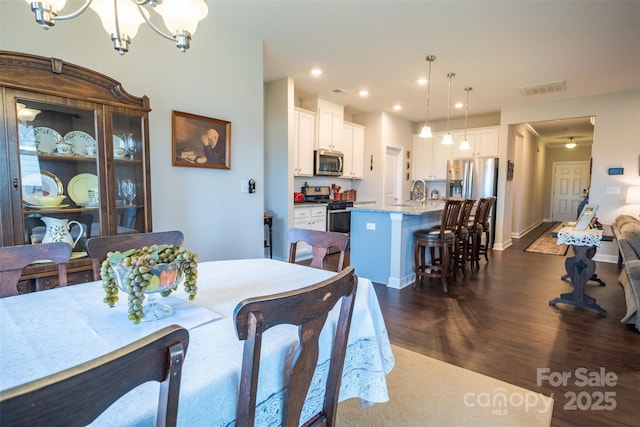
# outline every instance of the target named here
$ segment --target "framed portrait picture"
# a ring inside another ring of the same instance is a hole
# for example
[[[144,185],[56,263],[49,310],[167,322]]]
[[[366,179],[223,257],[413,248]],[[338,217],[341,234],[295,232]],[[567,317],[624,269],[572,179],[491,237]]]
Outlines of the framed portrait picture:
[[[231,122],[172,110],[172,165],[177,166],[224,169],[230,169]]]

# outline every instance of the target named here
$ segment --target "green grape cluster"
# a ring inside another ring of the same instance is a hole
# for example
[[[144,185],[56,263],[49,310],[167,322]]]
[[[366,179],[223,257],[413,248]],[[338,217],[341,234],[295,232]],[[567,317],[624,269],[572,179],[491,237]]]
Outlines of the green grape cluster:
[[[158,277],[153,275],[151,271],[154,266],[165,263],[175,263],[184,276],[183,284],[190,300],[194,299],[197,293],[197,280],[198,276],[197,261],[197,255],[183,248],[175,247],[171,245],[154,245],[138,249],[131,249],[125,252],[109,252],[101,267],[101,276],[106,296],[103,301],[111,307],[118,301],[118,289],[115,269],[124,269],[122,288],[128,295],[128,317],[137,325],[144,316],[143,305],[145,297],[145,292],[158,287]],[[160,292],[162,296],[168,296],[175,288]]]

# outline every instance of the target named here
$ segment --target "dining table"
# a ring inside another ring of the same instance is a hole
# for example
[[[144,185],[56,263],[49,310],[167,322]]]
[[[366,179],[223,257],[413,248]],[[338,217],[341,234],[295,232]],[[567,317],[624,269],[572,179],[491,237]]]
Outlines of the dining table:
[[[173,307],[174,313],[167,318],[135,324],[127,318],[127,295],[120,291],[120,299],[112,309],[103,302],[105,294],[100,281],[91,282],[0,299],[0,390],[4,390],[69,368],[117,349],[170,324],[179,324],[189,331],[190,341],[183,366],[178,417],[179,426],[235,426],[243,344],[236,335],[233,313],[237,304],[246,298],[272,294],[302,288],[332,277],[336,272],[265,258],[200,262],[198,266],[197,296],[192,302],[181,287],[161,301]],[[386,377],[395,363],[384,320],[372,281],[358,276],[356,299],[351,324],[338,401],[359,397],[363,406],[389,400]],[[280,325],[264,333],[256,411],[256,426],[281,426],[284,386],[282,370],[291,364],[297,349],[297,326]],[[138,387],[110,406],[92,425],[103,426],[155,426],[159,383],[149,382]],[[321,409],[330,356],[330,343],[338,316],[337,305],[330,314],[320,338],[320,353],[314,376],[302,414],[303,419]]]

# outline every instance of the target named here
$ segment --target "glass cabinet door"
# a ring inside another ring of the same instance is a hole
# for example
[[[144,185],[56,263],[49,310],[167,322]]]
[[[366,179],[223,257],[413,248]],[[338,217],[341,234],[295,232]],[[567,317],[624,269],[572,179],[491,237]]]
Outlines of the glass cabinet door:
[[[102,154],[98,141],[96,125],[98,106],[85,102],[74,103],[49,97],[45,101],[27,96],[16,96],[17,134],[22,197],[21,210],[24,227],[24,243],[38,243],[51,240],[53,231],[47,233],[47,227],[60,233],[74,245],[74,251],[84,251],[86,239],[100,234],[101,224],[104,219],[101,207],[98,160]]]
[[[112,118],[113,133],[112,137],[113,165],[113,169],[112,190],[115,195],[116,225],[116,234],[122,234],[145,232],[148,228],[146,196],[146,171],[144,159],[146,155],[144,142],[146,137],[143,117],[119,112],[113,112]]]

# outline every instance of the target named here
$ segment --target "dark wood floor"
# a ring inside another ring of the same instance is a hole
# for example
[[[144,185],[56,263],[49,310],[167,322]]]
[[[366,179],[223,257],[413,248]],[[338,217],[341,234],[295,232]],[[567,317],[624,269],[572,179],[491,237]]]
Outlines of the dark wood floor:
[[[411,286],[401,290],[389,289],[382,285],[375,286],[392,343],[446,362],[520,386],[555,398],[552,426],[640,426],[640,333],[630,326],[618,322],[626,313],[624,293],[617,281],[619,270],[615,264],[597,262],[596,273],[608,284],[602,288],[595,282],[587,283],[587,292],[609,313],[606,318],[598,317],[596,312],[562,304],[552,308],[547,302],[572,288],[570,284],[559,279],[564,271],[565,257],[524,252],[525,247],[549,225],[545,223],[504,251],[491,251],[489,263],[481,262],[480,270],[449,286],[449,295],[445,295],[439,280],[427,281],[420,288]],[[616,386],[579,386],[582,378],[580,368],[586,369],[586,375],[592,379],[603,371],[617,376]],[[565,385],[552,385],[548,380],[538,382],[538,370],[545,368],[555,374],[571,375]],[[596,409],[614,406],[614,410]]]

